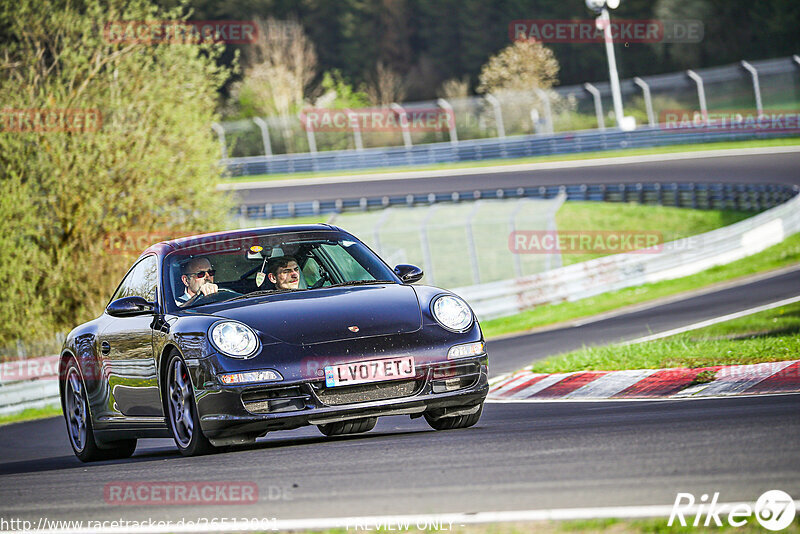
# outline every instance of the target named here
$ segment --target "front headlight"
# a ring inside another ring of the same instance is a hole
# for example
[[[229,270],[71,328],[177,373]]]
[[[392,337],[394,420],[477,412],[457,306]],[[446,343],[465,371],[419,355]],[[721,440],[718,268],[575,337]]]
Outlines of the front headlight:
[[[473,315],[471,310],[467,304],[460,298],[450,295],[443,295],[436,298],[433,302],[431,308],[434,318],[446,329],[458,332],[462,332],[471,326],[473,322]]]
[[[213,344],[219,351],[228,356],[241,358],[245,358],[254,354],[259,345],[257,337],[251,328],[241,323],[232,321],[223,321],[215,324],[212,328],[210,334],[210,338]]]

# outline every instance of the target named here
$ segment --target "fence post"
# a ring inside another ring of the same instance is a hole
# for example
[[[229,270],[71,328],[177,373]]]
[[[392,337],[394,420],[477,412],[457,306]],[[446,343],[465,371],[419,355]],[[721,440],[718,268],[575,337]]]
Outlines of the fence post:
[[[524,205],[525,199],[524,198],[518,200],[516,205],[509,217],[509,229],[510,235],[513,235],[516,230],[516,225],[515,220],[517,215]],[[521,259],[520,254],[512,252],[515,274],[517,278],[523,277]]]
[[[763,109],[762,102],[759,79],[757,70],[753,65],[746,61],[742,59],[741,64],[751,75],[752,81],[756,104],[756,108],[758,113],[758,117],[763,116]]]
[[[539,96],[542,101],[544,107],[545,117],[547,128],[548,133],[553,134],[554,130],[552,111],[549,97],[545,91],[539,88],[534,88],[533,91]]]
[[[477,255],[477,248],[474,241],[473,220],[476,215],[481,203],[480,201],[476,201],[471,211],[467,217],[466,232],[467,230],[467,239],[470,256],[470,261],[472,268],[474,282],[476,285],[480,284],[480,274],[479,263]]]
[[[423,256],[423,260],[425,263],[425,271],[429,278],[429,285],[435,285],[435,279],[434,274],[432,252],[431,252],[427,229],[428,222],[438,208],[438,204],[434,204],[429,207],[429,211],[423,220],[420,225],[420,231],[421,245]]]
[[[456,125],[455,114],[453,109],[451,105],[443,98],[439,98],[436,103],[441,107],[446,110],[452,119],[452,122],[448,121],[450,129],[450,138],[451,144],[455,145],[458,144],[458,139]]]
[[[390,106],[400,117],[401,127],[404,144],[405,148],[409,149],[413,146],[410,134],[409,125],[408,121],[407,114],[403,107],[396,103],[392,103]]]
[[[216,122],[212,122],[211,127],[217,134],[221,147],[222,159],[228,159],[227,149],[225,137],[225,133],[224,129],[221,124]]]
[[[391,208],[386,208],[381,215],[375,225],[373,232],[374,241],[377,254],[382,257],[383,255],[382,245],[380,239],[380,231],[382,227],[385,223],[388,216],[391,211]]]
[[[592,95],[594,103],[598,125],[599,130],[605,130],[603,111],[600,91],[593,84],[589,83],[585,83],[584,88]]]
[[[485,97],[487,101],[491,104],[494,110],[496,124],[498,133],[498,137],[503,138],[506,136],[505,132],[503,119],[502,115],[502,111],[499,100],[495,96],[491,94],[487,94]]]
[[[273,154],[272,152],[270,136],[267,123],[263,119],[259,117],[254,117],[253,122],[261,129],[262,140],[264,148],[264,155],[270,158]]]
[[[356,116],[355,120],[352,119],[354,112],[350,109],[346,109],[347,116],[353,127],[353,135],[354,139],[355,147],[357,151],[363,151],[364,147],[360,128],[360,124],[358,122],[358,117]]]
[[[697,87],[698,98],[701,112],[704,121],[708,120],[708,113],[705,93],[704,88],[704,84],[701,76],[694,71],[690,69],[686,71],[686,72],[689,77],[696,83]]]
[[[656,125],[655,118],[649,86],[642,78],[638,77],[633,78],[634,83],[642,89],[644,99],[648,118],[648,122],[650,127],[655,127]]]
[[[317,147],[316,143],[315,134],[312,126],[309,120],[305,123],[305,127],[309,148],[309,152],[313,154],[317,154]],[[300,116],[301,123],[303,122]]]

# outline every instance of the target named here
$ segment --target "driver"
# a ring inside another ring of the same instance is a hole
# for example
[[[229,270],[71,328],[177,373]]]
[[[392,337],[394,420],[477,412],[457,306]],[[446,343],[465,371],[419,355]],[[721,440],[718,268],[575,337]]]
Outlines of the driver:
[[[195,257],[182,265],[181,270],[182,275],[181,279],[185,287],[185,293],[177,298],[178,302],[185,303],[199,295],[206,296],[218,292],[218,287],[214,282],[214,277],[215,271],[212,267],[211,263],[206,257]]]
[[[282,289],[295,290],[299,288],[300,276],[300,268],[296,259],[292,256],[281,256],[271,259],[268,266],[268,279],[275,285],[276,289]]]

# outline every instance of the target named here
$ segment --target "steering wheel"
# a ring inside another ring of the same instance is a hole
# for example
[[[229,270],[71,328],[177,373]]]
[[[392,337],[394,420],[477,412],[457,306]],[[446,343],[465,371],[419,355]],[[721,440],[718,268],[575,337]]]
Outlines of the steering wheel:
[[[325,282],[331,280],[331,277],[322,265],[323,264],[318,264],[318,271],[320,278],[312,285],[307,288],[310,289],[315,289],[319,288],[323,286]]]
[[[206,295],[201,294],[203,293],[198,293],[180,306],[185,308],[189,305],[194,305],[198,303],[207,304],[226,300],[235,296],[241,295],[241,293],[225,288],[219,288],[217,292]]]

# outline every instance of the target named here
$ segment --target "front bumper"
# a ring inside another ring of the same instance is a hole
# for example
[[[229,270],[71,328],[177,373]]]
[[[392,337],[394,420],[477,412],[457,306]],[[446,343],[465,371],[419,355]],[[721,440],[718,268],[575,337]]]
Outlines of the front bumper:
[[[316,425],[361,418],[392,415],[408,415],[416,417],[428,412],[440,416],[453,415],[483,402],[488,393],[488,357],[484,355],[478,357],[430,364],[420,368],[414,380],[382,382],[342,388],[326,388],[322,380],[240,386],[221,386],[196,392],[197,405],[203,432],[211,441],[235,437],[253,438],[274,430],[287,430],[309,425]]]

